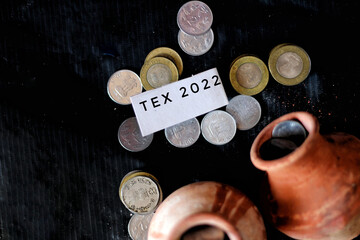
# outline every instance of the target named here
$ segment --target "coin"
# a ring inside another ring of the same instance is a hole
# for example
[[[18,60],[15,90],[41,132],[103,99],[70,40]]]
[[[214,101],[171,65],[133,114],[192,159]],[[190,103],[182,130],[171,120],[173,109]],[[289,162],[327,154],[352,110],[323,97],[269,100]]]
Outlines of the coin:
[[[221,229],[216,227],[210,226],[204,225],[206,226],[198,226],[193,228],[188,231],[182,236],[182,240],[224,240],[225,238],[225,234]]]
[[[164,57],[155,57],[145,62],[141,69],[140,74],[141,81],[143,86],[145,90],[149,90],[161,87],[161,86],[177,81],[179,76],[178,71],[174,63],[170,60]]]
[[[165,135],[167,139],[172,145],[176,147],[183,148],[188,147],[194,144],[198,139],[200,135],[200,125],[197,119],[193,118],[188,120],[167,128],[163,131],[165,131]]]
[[[259,122],[261,115],[261,107],[259,103],[254,97],[245,95],[237,95],[230,100],[228,105],[226,107],[226,111],[232,115],[236,121],[237,129],[242,130],[247,130],[252,128]]]
[[[125,175],[120,183],[119,192],[120,199],[126,208],[131,212],[135,214],[149,214],[155,211],[158,206],[162,200],[162,191],[158,182],[156,178],[152,175],[148,173],[139,170],[135,170]]]
[[[147,240],[148,229],[150,224],[150,222],[154,214],[155,213],[151,213],[144,215],[134,214],[131,218],[128,224],[128,232],[130,237],[134,240]]]
[[[121,145],[122,146],[127,150],[133,152],[138,152],[146,149],[151,143],[153,139],[153,134],[148,135],[143,137],[140,130],[136,117],[131,117],[123,121],[118,130],[118,139]]]
[[[233,87],[238,93],[246,95],[254,95],[262,91],[266,86],[268,84],[269,74],[268,70],[264,62],[260,59],[254,56],[248,55],[242,55],[234,60],[231,65],[229,75],[230,81]]]
[[[122,105],[126,105],[131,104],[130,97],[138,94],[142,92],[142,87],[140,77],[134,72],[130,70],[125,69],[117,71],[111,75],[108,81],[107,86],[107,91],[110,98],[115,102]]]
[[[212,24],[213,20],[213,15],[211,10],[208,5],[200,1],[190,1],[181,6],[178,12],[177,17],[177,23],[180,29],[184,32],[190,35],[201,35],[207,32],[210,28]]]
[[[304,49],[296,45],[292,44],[280,44],[272,49],[269,56],[268,63],[270,72],[274,79],[281,84],[289,86],[295,85],[300,83],[305,80],[310,72],[311,64],[310,58]]]
[[[273,128],[272,133],[272,137],[281,138],[285,138],[290,140],[294,142],[299,146],[305,139],[307,135],[307,133],[303,125],[297,121],[295,120],[286,120],[288,121],[283,121],[279,123]]]
[[[228,113],[224,111],[220,110],[214,110],[214,111],[207,113],[202,120],[201,125],[201,129],[203,137],[209,142],[215,145],[222,145],[227,143],[231,141],[235,135],[236,131],[236,122],[234,118]]]
[[[214,40],[214,34],[211,28],[210,30],[205,33],[201,35],[191,35],[187,34],[181,30],[179,30],[178,35],[178,43],[180,47],[183,51],[189,55],[194,56],[199,56],[204,54],[210,50],[213,44]]]
[[[167,58],[173,62],[176,66],[180,75],[182,74],[183,70],[183,64],[181,56],[174,50],[170,48],[166,47],[160,47],[153,50],[146,56],[145,61],[145,62],[155,57],[163,57]]]

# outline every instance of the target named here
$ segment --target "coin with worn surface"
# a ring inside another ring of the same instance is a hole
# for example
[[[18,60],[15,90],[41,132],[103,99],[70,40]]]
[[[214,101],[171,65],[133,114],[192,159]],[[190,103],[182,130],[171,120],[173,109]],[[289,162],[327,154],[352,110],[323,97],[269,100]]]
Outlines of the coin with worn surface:
[[[127,150],[133,152],[138,152],[146,149],[151,143],[153,139],[153,134],[148,135],[143,137],[140,130],[136,117],[131,117],[122,122],[118,130],[118,139],[121,145]]]
[[[155,57],[145,62],[141,69],[140,74],[141,81],[143,86],[145,90],[149,90],[157,88],[178,80],[179,74],[177,69],[174,63],[170,60],[164,57]]]
[[[236,131],[236,122],[234,118],[228,113],[224,111],[220,110],[214,110],[214,111],[207,113],[202,120],[201,125],[201,129],[203,137],[209,142],[215,145],[222,145],[227,143],[231,141],[235,135]]]
[[[107,91],[110,98],[115,102],[122,105],[126,105],[131,104],[130,97],[138,94],[142,92],[142,87],[140,77],[134,72],[130,70],[125,69],[117,71],[111,75],[108,81],[107,86]]]
[[[281,84],[289,86],[295,85],[300,83],[305,80],[310,72],[311,64],[310,58],[304,49],[298,46],[291,44],[280,44],[272,49],[270,53],[268,63],[270,72],[275,80]]]
[[[133,171],[124,176],[120,184],[119,191],[119,195],[122,202],[128,210],[135,214],[149,214],[155,211],[158,206],[162,200],[162,192],[159,184],[156,178],[152,175],[146,172],[140,171]]]
[[[155,213],[151,213],[144,215],[134,214],[131,218],[128,224],[128,232],[131,239],[136,240],[147,240],[148,229],[150,224],[150,222],[154,214]]]
[[[187,34],[179,29],[178,36],[178,43],[182,50],[189,55],[194,56],[199,56],[204,54],[210,50],[213,44],[214,40],[214,34],[212,30],[211,28],[209,31],[201,35],[197,35],[197,36]]]
[[[174,50],[170,48],[166,47],[158,47],[150,52],[146,57],[145,60],[145,62],[155,57],[163,57],[167,58],[173,62],[176,66],[180,75],[182,74],[183,70],[183,62],[181,56]]]
[[[186,33],[192,35],[201,35],[208,31],[212,25],[213,19],[213,15],[211,10],[208,5],[200,1],[190,1],[181,6],[178,12],[177,17],[177,23],[180,29]]]
[[[236,121],[237,129],[242,130],[247,130],[252,128],[259,122],[261,115],[261,107],[259,103],[254,97],[245,95],[240,95],[233,97],[229,102],[229,103],[226,107],[226,111],[232,115]]]
[[[265,88],[268,83],[269,77],[269,73],[267,68],[264,62],[260,59],[254,56],[246,55],[242,55],[236,59],[232,62],[229,75],[230,81],[234,89],[239,93],[245,95],[254,95],[260,92]]]
[[[288,120],[279,123],[273,128],[272,133],[272,137],[277,138],[285,138],[292,141],[298,145],[299,146],[305,139],[307,135],[307,132],[304,127],[301,123],[295,120]]]
[[[200,135],[200,125],[197,119],[193,118],[188,120],[167,128],[163,131],[165,131],[165,135],[167,139],[172,145],[176,147],[183,148],[188,147],[194,144],[198,139]]]

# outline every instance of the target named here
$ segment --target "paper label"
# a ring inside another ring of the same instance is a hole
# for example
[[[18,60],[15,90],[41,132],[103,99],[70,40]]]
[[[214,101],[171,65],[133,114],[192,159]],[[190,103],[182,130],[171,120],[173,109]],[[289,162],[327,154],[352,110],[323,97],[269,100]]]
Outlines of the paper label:
[[[142,135],[145,136],[187,120],[201,115],[213,110],[224,106],[228,104],[228,100],[220,77],[216,68],[214,68],[181,80],[165,85],[159,88],[153,89],[131,97],[131,101]]]

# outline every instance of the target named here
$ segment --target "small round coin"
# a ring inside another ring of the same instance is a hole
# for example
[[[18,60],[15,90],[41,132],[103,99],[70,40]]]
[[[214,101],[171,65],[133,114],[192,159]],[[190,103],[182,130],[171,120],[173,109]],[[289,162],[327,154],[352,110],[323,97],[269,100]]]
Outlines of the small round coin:
[[[110,98],[115,102],[122,105],[126,105],[131,104],[130,97],[138,94],[142,92],[142,87],[140,77],[134,72],[130,70],[125,69],[117,71],[111,75],[108,81],[107,86],[107,91]]]
[[[145,90],[149,90],[157,88],[178,80],[179,74],[177,69],[174,63],[170,60],[164,57],[155,57],[145,62],[141,69],[140,74],[141,81],[143,86]]]
[[[182,74],[183,70],[183,62],[181,56],[174,50],[170,48],[166,47],[158,47],[150,52],[146,57],[145,60],[145,62],[155,57],[163,57],[167,58],[173,62],[176,66],[180,75]]]
[[[213,44],[214,40],[214,34],[211,28],[210,30],[205,33],[201,35],[190,35],[180,30],[179,29],[178,36],[178,43],[180,47],[183,51],[189,55],[194,56],[199,56],[204,54],[210,50]]]
[[[198,139],[200,135],[200,125],[197,119],[193,118],[188,120],[167,128],[163,131],[165,131],[165,135],[167,139],[172,145],[176,147],[183,148],[188,147],[194,144]]]
[[[190,1],[181,6],[178,12],[177,17],[177,23],[180,29],[186,33],[190,35],[201,35],[207,32],[210,28],[213,22],[213,15],[211,10],[208,5],[200,1]]]
[[[307,135],[307,132],[304,127],[301,123],[295,120],[289,120],[278,123],[273,129],[272,132],[272,137],[275,138],[285,138],[293,141],[299,146],[305,139]]]
[[[259,122],[261,115],[261,107],[259,103],[254,97],[245,95],[237,95],[230,100],[228,105],[226,107],[226,111],[232,115],[236,121],[237,129],[242,130],[248,130],[252,128]]]
[[[155,211],[158,206],[162,200],[162,191],[158,182],[156,178],[152,175],[146,172],[140,171],[132,171],[124,176],[120,184],[119,191],[120,199],[126,208],[131,212],[135,214],[149,214]]]
[[[283,85],[290,86],[295,85],[300,83],[306,79],[310,72],[311,64],[310,58],[304,49],[298,46],[291,44],[280,44],[272,49],[269,56],[268,63],[270,72],[274,79],[278,82]]]
[[[136,117],[131,117],[123,121],[118,130],[118,139],[121,145],[122,146],[127,150],[133,152],[138,152],[146,149],[151,143],[153,139],[153,134],[148,135],[143,137],[140,130]]]
[[[253,95],[257,94],[263,90],[267,86],[269,78],[269,73],[267,68],[264,62],[260,59],[254,56],[246,55],[242,55],[232,62],[229,75],[230,81],[234,89],[239,93],[245,95]]]
[[[214,110],[214,111],[207,113],[202,120],[201,125],[201,129],[203,137],[209,142],[215,145],[222,145],[227,143],[232,140],[236,133],[236,122],[234,118],[228,113],[224,111],[220,110]]]
[[[147,240],[148,229],[150,224],[150,222],[154,214],[155,213],[151,213],[144,215],[134,214],[131,218],[128,224],[128,232],[130,237],[134,240]]]

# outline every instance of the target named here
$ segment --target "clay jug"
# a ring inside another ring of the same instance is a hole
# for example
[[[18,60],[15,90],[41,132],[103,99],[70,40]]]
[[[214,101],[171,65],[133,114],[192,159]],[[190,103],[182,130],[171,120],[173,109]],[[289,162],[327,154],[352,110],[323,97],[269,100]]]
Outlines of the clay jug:
[[[343,133],[336,133],[329,135],[320,135],[319,130],[319,124],[317,119],[311,114],[304,112],[294,112],[282,116],[269,124],[260,132],[253,142],[250,153],[251,159],[255,167],[266,172],[266,180],[262,191],[264,199],[264,218],[269,220],[282,232],[295,239],[352,239],[360,234],[360,140],[353,136]],[[307,131],[308,135],[302,144],[292,152],[285,156],[272,160],[265,160],[261,158],[260,147],[272,137],[272,130],[279,123],[288,120],[298,120]]]
[[[266,239],[266,232],[262,217],[254,204],[243,193],[231,186],[217,182],[207,181],[190,184],[182,187],[170,194],[160,205],[156,211],[150,223],[148,235],[148,240],[160,240],[201,239],[196,237],[186,238],[183,236],[192,229],[201,226],[209,226],[214,229],[223,231],[230,240],[261,240]]]

